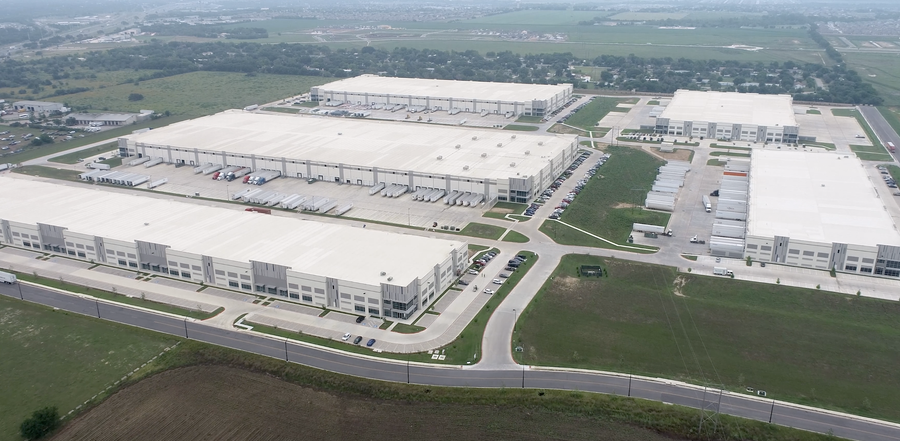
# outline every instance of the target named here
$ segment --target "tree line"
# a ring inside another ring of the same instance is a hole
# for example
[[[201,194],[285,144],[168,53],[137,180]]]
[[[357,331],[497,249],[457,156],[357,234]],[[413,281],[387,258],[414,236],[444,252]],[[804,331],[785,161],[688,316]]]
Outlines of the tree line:
[[[84,76],[86,72],[135,70],[143,73],[126,82],[142,81],[195,71],[212,71],[263,74],[298,75],[343,78],[367,73],[401,77],[543,84],[573,83],[576,88],[599,86],[613,89],[663,93],[683,89],[737,90],[742,92],[789,93],[803,99],[856,104],[880,104],[881,100],[876,91],[855,72],[842,65],[828,67],[815,64],[741,62],[730,60],[699,60],[602,55],[592,60],[577,59],[572,53],[518,54],[509,51],[480,53],[473,50],[459,51],[401,48],[389,50],[372,47],[334,49],[324,45],[288,44],[266,44],[224,41],[201,43],[155,41],[147,45],[88,52],[79,59],[73,56],[57,56],[25,61],[9,60],[0,63],[0,87],[22,88],[19,92],[39,94],[47,85],[61,94],[74,90],[67,87],[66,80],[71,77]],[[584,66],[606,67],[600,78],[592,78],[590,84],[575,73],[577,69]],[[827,88],[817,88],[815,79],[820,79]]]

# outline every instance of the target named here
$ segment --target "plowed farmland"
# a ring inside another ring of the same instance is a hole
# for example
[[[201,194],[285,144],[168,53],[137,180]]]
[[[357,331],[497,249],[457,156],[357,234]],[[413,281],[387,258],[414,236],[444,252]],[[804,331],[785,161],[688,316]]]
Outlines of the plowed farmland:
[[[167,371],[144,380],[117,393],[98,406],[69,424],[53,438],[57,441],[82,440],[267,440],[282,439],[395,441],[399,439],[467,440],[672,440],[654,432],[593,419],[574,417],[548,411],[490,406],[471,406],[424,403],[409,404],[326,393],[288,383],[269,376],[233,368],[213,366],[196,366]]]

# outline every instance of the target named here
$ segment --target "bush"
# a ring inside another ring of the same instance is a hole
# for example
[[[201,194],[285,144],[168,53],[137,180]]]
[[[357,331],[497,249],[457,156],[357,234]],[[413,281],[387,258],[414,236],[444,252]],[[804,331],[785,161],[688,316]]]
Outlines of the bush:
[[[31,417],[22,422],[20,426],[20,432],[23,437],[27,439],[38,439],[46,435],[51,432],[59,426],[60,421],[57,407],[45,407],[34,412]]]
[[[128,96],[128,100],[131,101],[139,101],[144,99],[144,97],[142,94],[136,93],[132,93]]]

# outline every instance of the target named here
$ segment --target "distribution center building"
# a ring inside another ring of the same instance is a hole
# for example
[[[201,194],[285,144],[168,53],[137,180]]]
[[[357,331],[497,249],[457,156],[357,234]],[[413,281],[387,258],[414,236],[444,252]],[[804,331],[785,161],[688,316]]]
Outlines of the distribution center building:
[[[382,77],[374,75],[362,75],[310,88],[311,100],[325,103],[365,105],[380,104],[397,104],[428,109],[448,111],[454,109],[465,112],[503,114],[511,113],[517,115],[544,116],[559,108],[572,98],[573,84],[548,85],[447,80]]]
[[[483,194],[486,200],[528,202],[551,184],[574,160],[579,145],[574,135],[533,135],[489,129],[477,130],[412,122],[377,122],[347,118],[262,114],[232,110],[120,138],[119,147],[121,156],[149,156],[170,163],[192,165],[215,164],[279,171],[283,176],[365,186],[405,184],[411,190],[426,188]]]
[[[748,93],[678,90],[668,105],[656,119],[656,133],[680,136],[690,136],[735,141],[782,143],[797,143],[799,128],[795,119],[790,95],[769,95]]]
[[[853,154],[754,150],[751,162],[745,255],[757,260],[820,269],[900,278],[900,235],[859,159]]]
[[[358,314],[405,319],[432,303],[455,279],[467,265],[468,250],[466,241],[435,239],[187,203],[170,200],[108,192],[103,190],[0,177],[0,240],[3,244],[59,254],[82,260],[245,292],[276,296],[302,303]]]

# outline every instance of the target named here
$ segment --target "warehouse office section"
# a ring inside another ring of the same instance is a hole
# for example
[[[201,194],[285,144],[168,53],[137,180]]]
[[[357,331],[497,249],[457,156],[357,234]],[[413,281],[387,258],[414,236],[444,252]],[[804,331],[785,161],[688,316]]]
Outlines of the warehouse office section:
[[[310,88],[310,99],[327,105],[351,104],[356,105],[402,105],[438,111],[458,110],[462,112],[543,116],[556,110],[572,98],[573,84],[547,85],[408,78],[382,77],[375,75],[362,75]]]
[[[207,284],[356,314],[406,319],[433,303],[467,266],[467,242],[426,238],[185,203],[65,185],[0,178],[0,243],[180,280]]]
[[[372,186],[381,183],[407,185],[411,191],[424,188],[485,194],[485,200],[528,202],[554,181],[574,160],[578,147],[575,135],[531,135],[508,131],[480,130],[405,122],[389,122],[327,117],[262,114],[231,110],[221,113],[119,138],[120,155],[160,158],[167,163],[197,166],[205,164],[250,167],[253,171],[272,170],[280,172],[283,176],[353,185]]]
[[[826,270],[834,269],[838,271],[866,275],[900,278],[900,234],[873,186],[860,160],[853,154],[825,152],[779,151],[759,149],[754,151],[750,165],[746,243],[744,255],[756,260]]]
[[[765,95],[749,93],[677,90],[671,101],[656,119],[655,133],[678,136],[690,136],[723,140],[768,143],[797,143],[799,135],[799,127],[795,119],[790,95]]]

